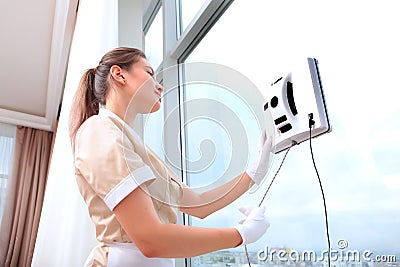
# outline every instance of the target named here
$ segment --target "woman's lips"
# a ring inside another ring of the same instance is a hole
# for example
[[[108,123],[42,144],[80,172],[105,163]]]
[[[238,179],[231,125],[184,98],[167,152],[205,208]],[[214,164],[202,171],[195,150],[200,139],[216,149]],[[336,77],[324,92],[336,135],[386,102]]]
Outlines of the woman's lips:
[[[158,100],[161,104],[161,94],[157,92],[156,91],[156,95],[160,98]]]

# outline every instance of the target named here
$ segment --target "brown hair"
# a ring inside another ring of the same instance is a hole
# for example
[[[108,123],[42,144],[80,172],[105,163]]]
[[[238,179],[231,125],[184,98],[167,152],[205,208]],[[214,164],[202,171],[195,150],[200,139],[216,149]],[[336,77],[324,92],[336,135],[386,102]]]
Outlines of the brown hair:
[[[131,66],[142,58],[146,58],[145,54],[140,50],[135,48],[121,47],[107,52],[102,58],[97,67],[86,70],[81,79],[76,93],[75,94],[70,114],[69,131],[71,142],[74,143],[76,134],[80,126],[91,116],[98,114],[100,105],[106,105],[106,99],[111,83],[111,79],[110,68],[114,65],[116,65],[123,69],[129,71]]]

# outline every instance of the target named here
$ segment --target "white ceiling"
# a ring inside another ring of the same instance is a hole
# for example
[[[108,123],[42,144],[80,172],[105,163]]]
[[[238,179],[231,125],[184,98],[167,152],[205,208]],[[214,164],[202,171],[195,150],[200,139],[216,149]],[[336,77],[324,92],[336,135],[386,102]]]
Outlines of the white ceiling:
[[[78,0],[43,0],[39,1],[23,0],[14,0],[10,1],[2,1],[1,5],[0,28],[1,39],[0,60],[0,121],[8,123],[52,131],[54,128],[64,84],[65,74],[72,35],[75,23]]]
[[[74,29],[79,0],[42,0],[38,1],[26,0],[15,0],[9,1],[1,0],[0,33],[1,38],[0,47],[0,122],[24,126],[51,131],[55,130],[56,120],[63,92],[70,47]],[[148,12],[158,0],[142,0],[143,6],[143,12]]]

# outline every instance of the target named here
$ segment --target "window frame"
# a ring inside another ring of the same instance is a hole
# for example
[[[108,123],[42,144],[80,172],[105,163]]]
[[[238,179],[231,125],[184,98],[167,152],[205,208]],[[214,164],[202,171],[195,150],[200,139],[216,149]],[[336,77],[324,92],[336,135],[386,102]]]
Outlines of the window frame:
[[[187,183],[185,155],[186,153],[184,124],[185,123],[184,92],[184,69],[183,63],[186,59],[211,29],[233,2],[235,0],[207,0],[203,5],[186,29],[182,33],[181,10],[181,1],[177,0],[173,1],[169,0],[151,0],[148,7],[143,14],[143,32],[145,36],[162,6],[163,34],[163,60],[157,68],[156,72],[162,75],[157,75],[158,82],[162,83],[165,89],[163,101],[164,101],[164,119],[168,116],[169,121],[173,121],[174,125],[172,124],[164,125],[164,146],[166,157],[174,162],[179,162],[178,166],[174,166],[167,161],[170,166],[178,175],[183,182]],[[176,132],[172,129],[177,127],[181,128],[180,139],[181,154],[177,156],[170,140],[175,140],[176,136],[170,136],[170,132]],[[185,259],[176,259],[175,267],[191,267],[191,258]],[[184,225],[190,225],[190,216],[182,213],[181,212],[177,222]],[[179,112],[171,113],[178,106]],[[168,75],[163,75],[164,69]],[[170,87],[177,90],[169,90]]]

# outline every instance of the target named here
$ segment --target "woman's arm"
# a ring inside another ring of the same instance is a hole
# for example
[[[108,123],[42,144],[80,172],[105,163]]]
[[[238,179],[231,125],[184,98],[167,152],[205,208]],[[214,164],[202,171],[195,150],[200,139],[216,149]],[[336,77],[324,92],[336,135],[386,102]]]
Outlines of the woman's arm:
[[[196,217],[203,218],[229,204],[235,200],[250,188],[254,183],[259,184],[265,177],[269,168],[269,159],[271,154],[272,142],[272,138],[268,138],[265,129],[261,135],[258,144],[256,158],[252,165],[243,174],[228,182],[216,188],[201,194],[198,194],[188,187],[184,187],[183,192],[183,196],[180,209],[181,211]]]
[[[118,220],[131,239],[146,257],[176,258],[179,257],[191,257],[222,249],[231,248],[235,247],[241,244],[243,240],[239,231],[234,228],[204,228],[187,226],[172,224],[163,224],[159,219],[156,213],[150,196],[141,188],[137,188],[132,192],[115,207],[114,212]]]
[[[216,188],[206,192],[199,194],[195,192],[189,187],[184,187],[183,190],[183,197],[182,197],[180,210],[185,213],[199,218],[204,218],[216,211],[226,206],[235,200],[248,190],[254,183],[250,176],[246,172],[241,175],[226,183]]]

